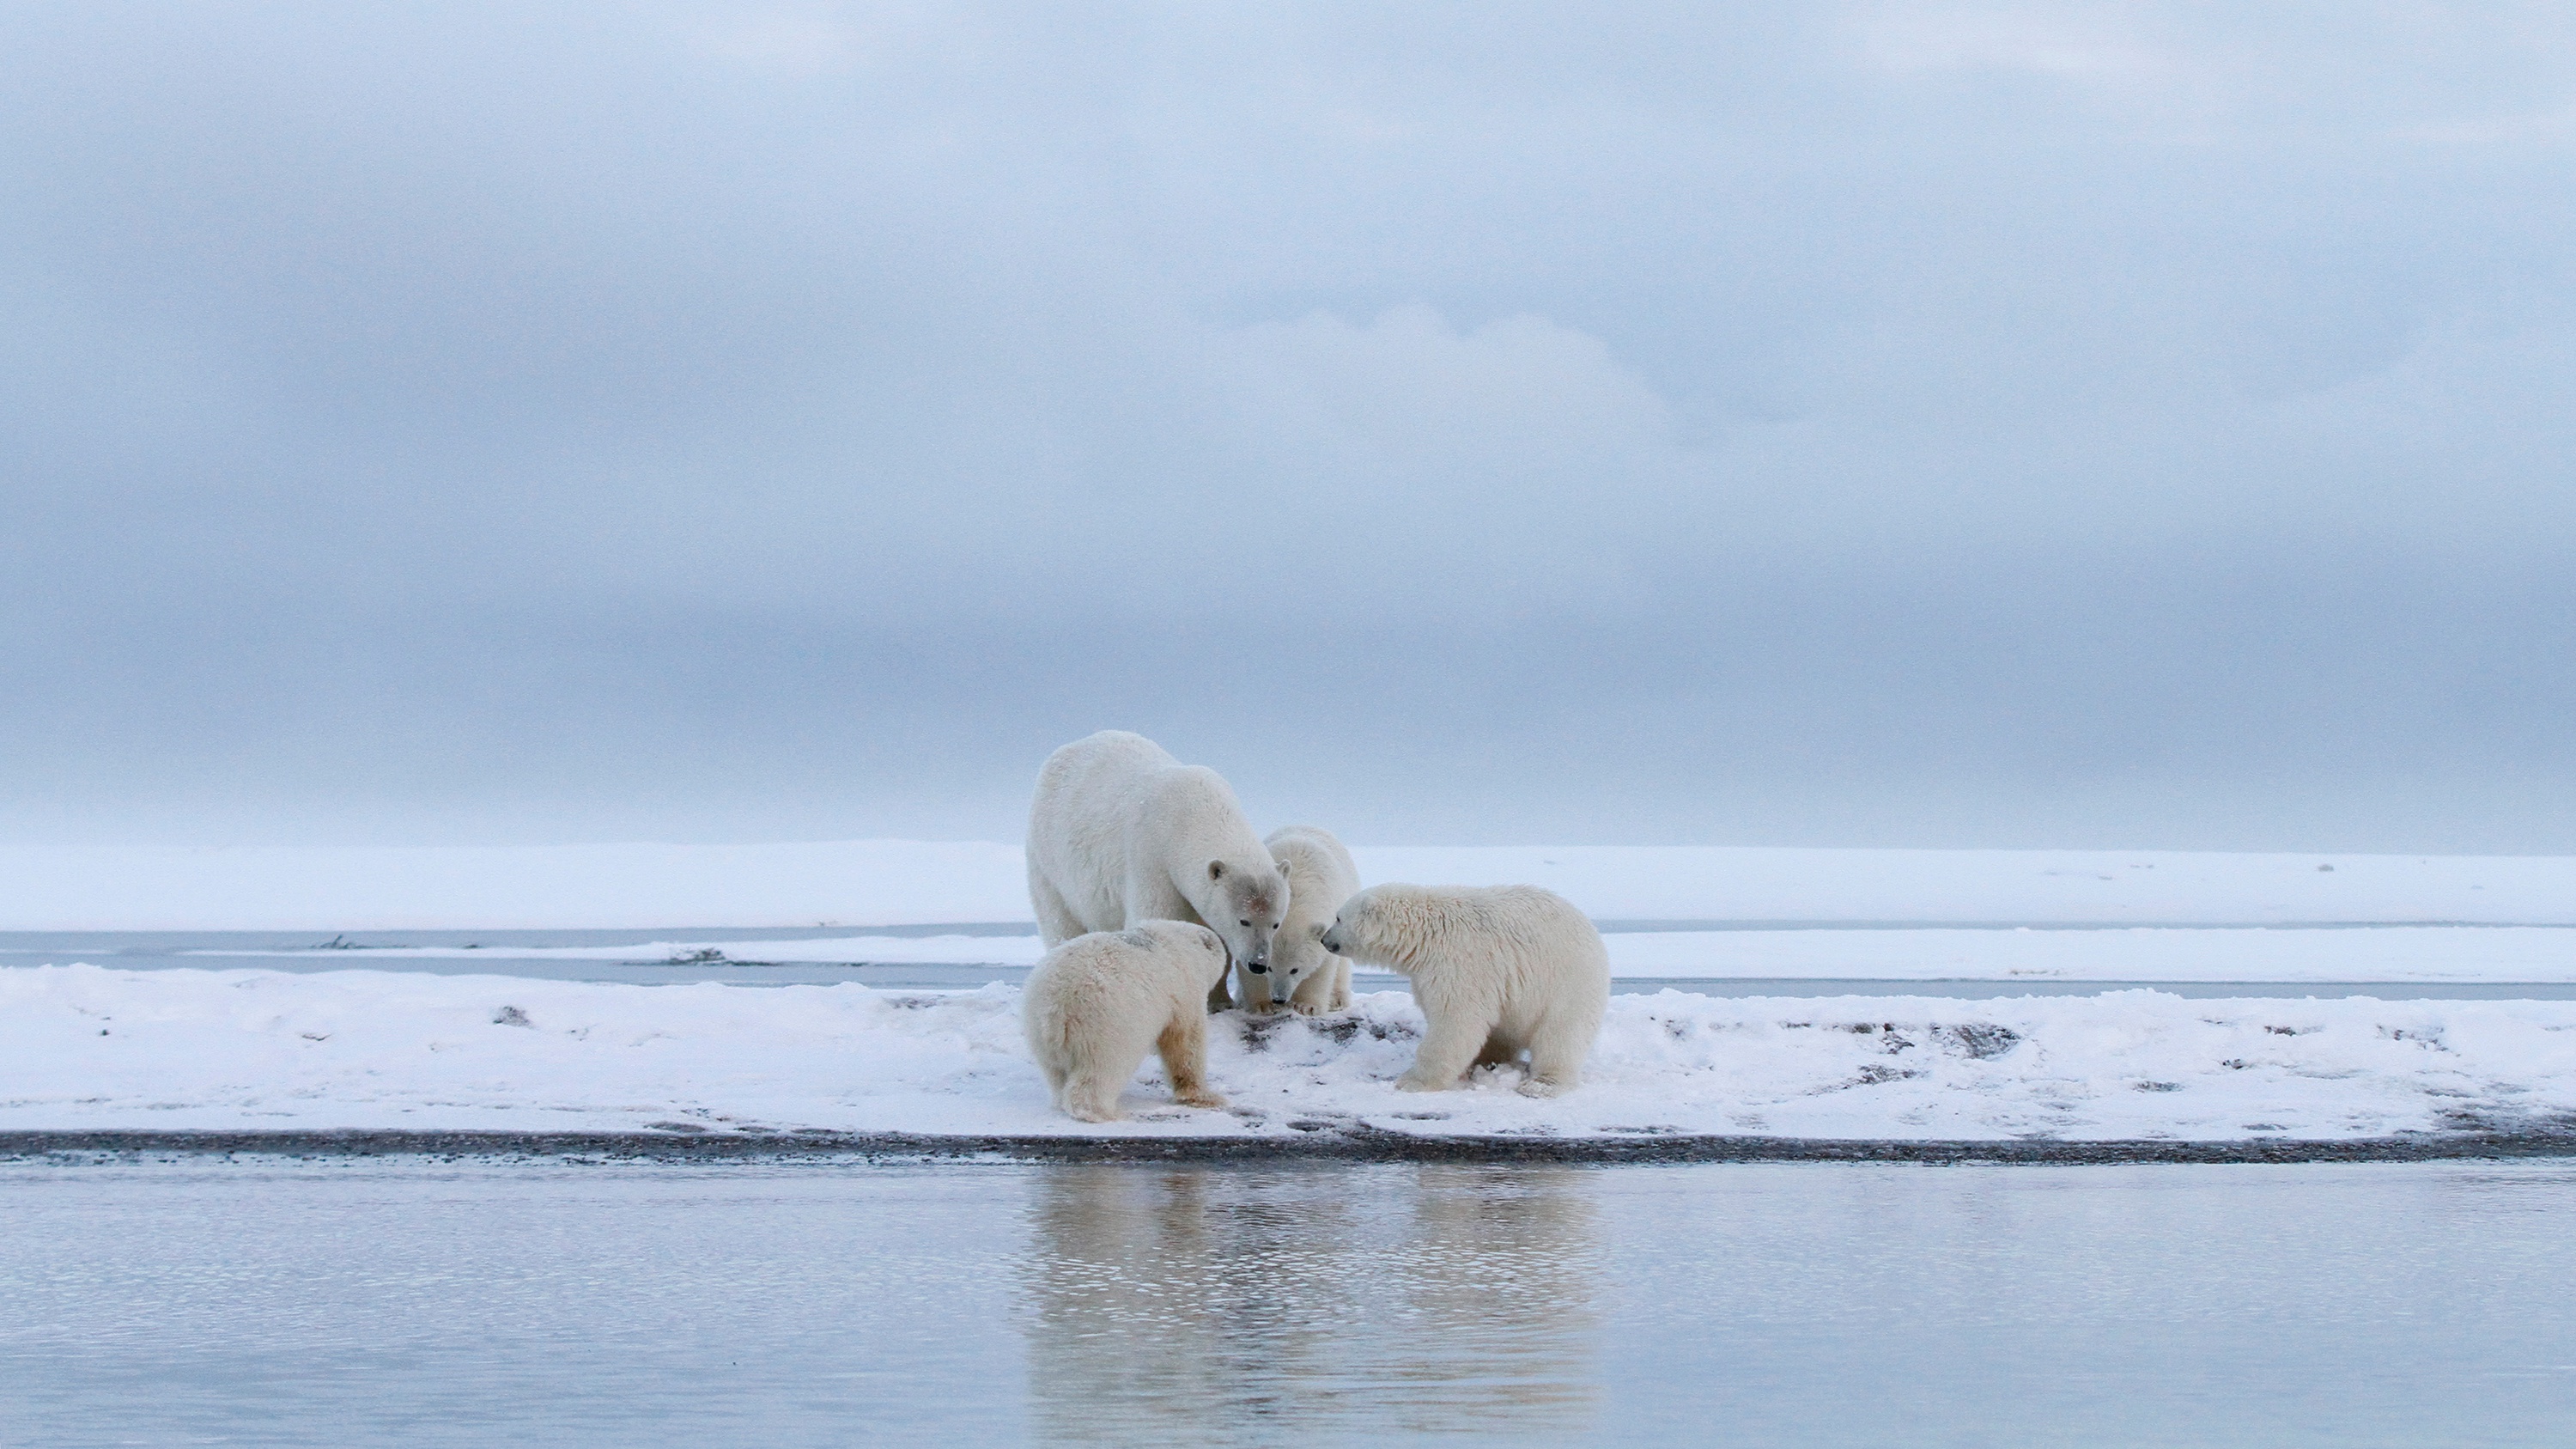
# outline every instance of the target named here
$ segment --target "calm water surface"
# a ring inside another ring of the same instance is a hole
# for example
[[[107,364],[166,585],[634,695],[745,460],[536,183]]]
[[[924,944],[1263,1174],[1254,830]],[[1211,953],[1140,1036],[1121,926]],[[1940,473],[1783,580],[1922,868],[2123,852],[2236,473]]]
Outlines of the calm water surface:
[[[2576,1401],[2576,1164],[2086,1168],[1758,1165],[1644,1168],[435,1165],[431,1163],[186,1163],[0,1167],[0,1442],[29,1445],[834,1445],[873,1442],[1322,1443],[1427,1439],[1812,1445],[2565,1444]]]

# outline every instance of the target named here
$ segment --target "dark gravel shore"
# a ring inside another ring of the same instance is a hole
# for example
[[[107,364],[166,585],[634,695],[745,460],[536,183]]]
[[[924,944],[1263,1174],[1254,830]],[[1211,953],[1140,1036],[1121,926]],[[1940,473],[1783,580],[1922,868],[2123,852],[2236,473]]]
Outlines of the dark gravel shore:
[[[987,1136],[828,1133],[369,1131],[327,1132],[0,1132],[0,1161],[90,1161],[243,1156],[298,1158],[415,1157],[544,1161],[571,1159],[689,1163],[971,1159],[1031,1162],[1277,1162],[1294,1161],[1621,1164],[1743,1162],[1874,1162],[2059,1164],[2383,1162],[2576,1156],[2576,1124],[2556,1123],[2539,1129],[2451,1131],[2366,1139],[2104,1140],[1929,1141],[1809,1139],[1746,1136],[1544,1137],[1440,1136],[1341,1125],[1292,1137],[1232,1138]]]

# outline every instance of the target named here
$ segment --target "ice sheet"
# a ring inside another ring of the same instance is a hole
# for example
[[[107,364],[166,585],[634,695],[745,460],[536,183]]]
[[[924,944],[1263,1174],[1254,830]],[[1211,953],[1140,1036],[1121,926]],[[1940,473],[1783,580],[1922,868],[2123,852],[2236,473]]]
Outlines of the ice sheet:
[[[602,845],[491,848],[288,849],[0,848],[0,930],[304,930],[878,926],[1030,921],[1021,853],[1012,843],[878,841],[765,845]],[[1619,847],[1513,848],[1357,848],[1363,880],[1479,884],[1531,882],[1561,891],[1597,918],[1632,920],[2179,923],[2368,922],[2576,923],[2576,858]]]
[[[2371,927],[2319,929],[1931,929],[1614,932],[1605,937],[1615,974],[1631,978],[1796,980],[2042,980],[2144,982],[2576,982],[2576,929],[2497,927]],[[622,945],[508,948],[506,955],[519,960],[649,962],[964,964],[1027,968],[1043,953],[1036,936],[855,936],[795,940],[649,941]],[[491,959],[496,950],[450,946],[367,947],[361,954],[370,961]],[[310,961],[317,951],[202,949],[184,953],[214,963],[291,956]]]

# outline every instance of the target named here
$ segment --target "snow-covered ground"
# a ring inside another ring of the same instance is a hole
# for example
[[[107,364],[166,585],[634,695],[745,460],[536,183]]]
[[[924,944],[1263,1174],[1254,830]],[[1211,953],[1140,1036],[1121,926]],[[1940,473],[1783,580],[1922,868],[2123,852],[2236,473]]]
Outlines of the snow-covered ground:
[[[1133,1124],[1092,1130],[1051,1114],[1020,1043],[1015,986],[940,993],[838,986],[633,985],[397,968],[465,958],[614,963],[695,961],[1027,966],[1039,953],[1033,934],[889,934],[868,928],[1026,922],[1020,851],[1009,844],[873,841],[774,846],[327,850],[0,849],[0,931],[191,933],[148,948],[164,963],[219,932],[599,930],[629,933],[623,945],[385,945],[328,954],[330,970],[243,969],[322,953],[190,955],[209,969],[122,970],[75,964],[0,966],[0,1128],[706,1128],[951,1133],[1289,1134],[1295,1122],[1366,1123],[1395,1131],[1582,1135],[1668,1132],[1894,1138],[2363,1136],[2576,1113],[2576,1001],[2193,998],[2149,991],[1977,1000],[1898,995],[1733,999],[1671,993],[1616,996],[1585,1088],[1557,1102],[1521,1098],[1503,1081],[1430,1097],[1394,1093],[1420,1022],[1400,982],[1372,976],[1354,1014],[1334,1021],[1218,1019],[1211,1063],[1233,1112],[1180,1111],[1140,1083]],[[1608,922],[1614,970],[1626,978],[1883,981],[2384,983],[2400,999],[2407,983],[2576,982],[2576,859],[1961,851],[1388,848],[1357,851],[1365,879],[1546,883]],[[23,938],[0,960],[72,962],[81,955]],[[753,928],[818,931],[806,940],[755,939]],[[1722,921],[1747,928],[1658,930],[1638,926]],[[1973,922],[2108,929],[1964,929]]]
[[[1332,1019],[1218,1017],[1212,1026],[1211,1076],[1235,1104],[1228,1112],[1175,1109],[1145,1074],[1128,1098],[1134,1122],[1089,1128],[1052,1113],[1020,1038],[1016,987],[942,993],[832,987],[640,986],[406,972],[134,971],[75,966],[0,969],[0,1129],[335,1129],[339,1128],[625,1130],[675,1122],[725,1131],[804,1128],[946,1134],[1281,1135],[1321,1121],[1426,1133],[1604,1134],[1709,1133],[1862,1138],[2351,1138],[2438,1128],[2460,1119],[2545,1120],[2576,1112],[2576,1002],[2187,999],[2143,989],[2090,996],[1967,1001],[1910,996],[1722,999],[1674,992],[1616,996],[1583,1088],[1555,1101],[1520,1097],[1503,1073],[1469,1091],[1404,1095],[1390,1085],[1412,1058],[1421,1018],[1403,991],[1364,992],[1352,1014]]]
[[[736,846],[612,845],[508,848],[241,848],[207,849],[0,847],[0,931],[303,930],[885,926],[1030,920],[1020,850],[1015,844],[878,841]],[[1532,882],[1561,891],[1598,919],[1641,921],[2194,924],[2318,922],[2576,923],[2576,858],[1624,847],[1512,848],[1399,847],[1356,850],[1363,879],[1477,884]]]
[[[1611,933],[1606,938],[1615,975],[1630,979],[2041,980],[2140,982],[2477,982],[2576,983],[2576,929],[2515,927],[2372,927],[2319,929],[1834,929]],[[625,945],[507,948],[509,958],[535,961],[686,962],[777,963],[958,964],[1025,968],[1043,952],[1035,935],[854,935],[795,940],[651,941]],[[329,952],[329,960],[491,960],[496,950],[452,946],[399,946]],[[216,948],[187,951],[209,963],[288,957],[310,962],[322,951]]]

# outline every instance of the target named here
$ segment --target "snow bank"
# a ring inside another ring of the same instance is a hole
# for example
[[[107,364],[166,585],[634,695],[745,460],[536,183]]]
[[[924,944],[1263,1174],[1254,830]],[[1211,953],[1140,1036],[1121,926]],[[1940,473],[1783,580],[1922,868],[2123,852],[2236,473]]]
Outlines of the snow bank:
[[[1331,1020],[1218,1018],[1212,1027],[1211,1074],[1235,1105],[1225,1113],[1179,1110],[1143,1084],[1128,1095],[1134,1122],[1089,1128],[1052,1113],[1021,1044],[1015,987],[942,994],[830,987],[636,986],[393,972],[129,971],[76,966],[0,969],[0,1129],[629,1129],[676,1122],[723,1130],[814,1128],[915,1133],[1253,1135],[1296,1132],[1295,1123],[1362,1121],[1399,1132],[1544,1134],[1709,1133],[1903,1139],[2360,1137],[2437,1128],[2463,1112],[2507,1119],[2576,1112],[2576,1002],[2189,1000],[2150,991],[1986,1002],[1928,998],[1718,999],[1670,992],[1615,997],[1583,1089],[1551,1102],[1520,1097],[1502,1077],[1463,1092],[1403,1095],[1390,1085],[1411,1059],[1422,1021],[1404,992],[1364,993],[1352,1014]]]
[[[2509,927],[2367,927],[2315,929],[1925,929],[1656,932],[1614,933],[1605,938],[1615,975],[1625,978],[2189,982],[2576,982],[2576,929]],[[1037,936],[860,936],[796,940],[658,941],[609,946],[476,948],[448,946],[363,948],[367,960],[492,959],[684,964],[717,952],[728,964],[945,964],[1028,968],[1043,954]],[[184,953],[208,961],[290,957],[310,962],[324,953],[314,950],[201,949]],[[334,950],[329,958],[346,963],[351,952]]]
[[[2044,980],[2142,982],[2576,982],[2576,931],[2566,928],[2385,926],[2352,928],[2179,929],[2145,927],[2067,930],[1819,930],[1609,934],[1606,938],[1615,973],[1625,977],[1886,980]]]
[[[0,847],[0,930],[320,930],[854,926],[1030,921],[1020,849],[1015,844],[876,841],[694,847],[644,844],[493,848],[200,849]],[[1697,848],[1403,848],[1357,849],[1363,879],[1469,884],[1542,883],[1601,919],[1647,920],[2167,923],[2368,922],[2576,923],[2576,858]]]
[[[633,928],[705,926],[899,925],[1029,920],[1021,853],[1016,844],[876,841],[760,845],[631,844],[484,848],[0,848],[0,931]]]

